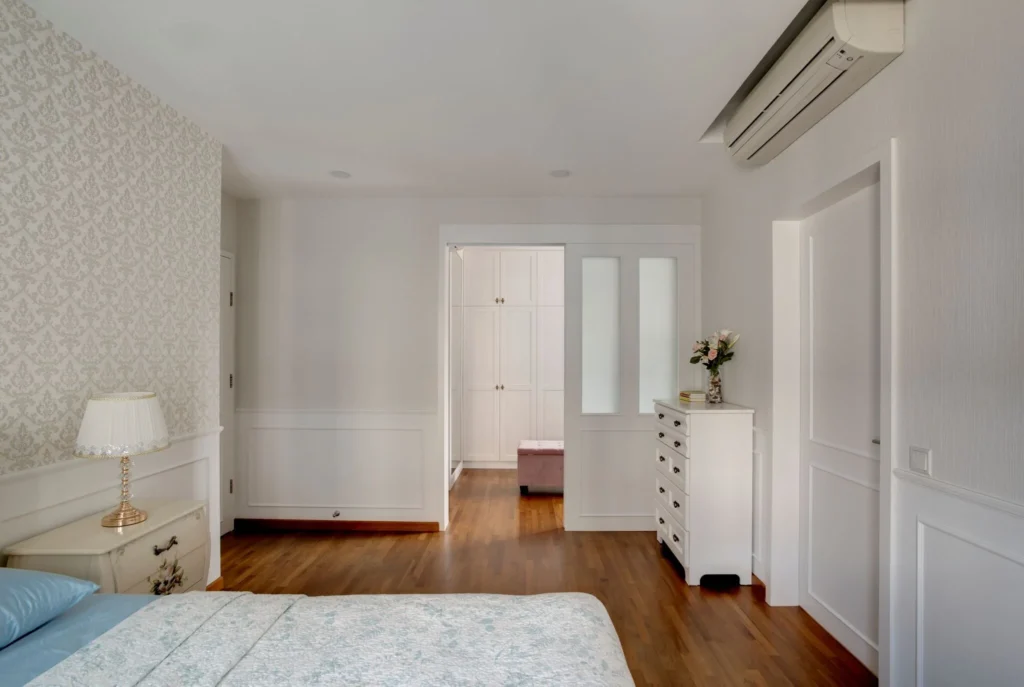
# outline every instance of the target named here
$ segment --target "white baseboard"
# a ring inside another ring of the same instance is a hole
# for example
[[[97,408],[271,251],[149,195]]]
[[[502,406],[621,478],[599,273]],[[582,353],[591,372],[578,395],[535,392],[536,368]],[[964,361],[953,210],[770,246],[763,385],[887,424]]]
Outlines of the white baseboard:
[[[566,518],[565,529],[569,531],[655,531],[654,516],[650,515],[581,515],[572,524]]]
[[[898,469],[894,485],[893,610],[892,685],[1018,685],[1024,670],[1024,652],[1020,652],[1020,617],[1024,616],[1024,553],[1024,507]]]
[[[463,461],[464,469],[477,469],[500,470],[517,470],[517,463],[509,461]]]

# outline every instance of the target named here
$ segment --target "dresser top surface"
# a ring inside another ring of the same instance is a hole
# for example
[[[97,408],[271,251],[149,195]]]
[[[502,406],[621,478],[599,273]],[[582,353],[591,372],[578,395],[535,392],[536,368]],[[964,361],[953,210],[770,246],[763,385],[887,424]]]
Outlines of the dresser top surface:
[[[171,522],[186,516],[206,506],[204,501],[143,500],[132,501],[136,507],[147,512],[149,518],[142,523],[122,528],[108,528],[102,526],[100,520],[105,511],[93,514],[10,546],[3,551],[8,555],[94,555],[107,553],[149,534]]]
[[[656,404],[668,408],[677,412],[688,414],[752,414],[755,412],[752,408],[726,403],[715,404],[697,403],[684,403],[674,400],[655,400]]]

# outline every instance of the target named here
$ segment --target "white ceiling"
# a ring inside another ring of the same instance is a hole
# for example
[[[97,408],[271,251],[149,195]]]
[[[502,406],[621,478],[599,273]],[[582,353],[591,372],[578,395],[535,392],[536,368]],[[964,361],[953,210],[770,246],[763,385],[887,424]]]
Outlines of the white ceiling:
[[[200,124],[226,145],[225,188],[243,195],[326,193],[343,195],[564,196],[697,195],[727,160],[720,145],[697,142],[727,101],[805,2],[798,0],[28,0],[41,14]],[[353,177],[342,182],[327,175],[332,168],[348,171]],[[553,169],[572,169],[569,179],[550,178]]]

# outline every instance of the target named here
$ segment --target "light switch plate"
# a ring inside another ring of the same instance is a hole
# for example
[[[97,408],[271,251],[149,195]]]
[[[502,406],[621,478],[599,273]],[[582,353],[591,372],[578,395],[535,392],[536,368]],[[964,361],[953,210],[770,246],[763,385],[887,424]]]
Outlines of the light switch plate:
[[[930,449],[912,446],[910,448],[910,470],[919,473],[926,475],[931,476],[931,463],[932,453]]]

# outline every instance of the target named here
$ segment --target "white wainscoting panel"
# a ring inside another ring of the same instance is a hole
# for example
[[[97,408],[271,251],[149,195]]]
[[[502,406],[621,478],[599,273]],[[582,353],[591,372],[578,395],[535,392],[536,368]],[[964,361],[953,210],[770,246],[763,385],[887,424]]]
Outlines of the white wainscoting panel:
[[[1005,502],[897,469],[895,490],[894,609],[893,641],[894,685],[916,685],[920,687],[959,687],[965,685],[1004,687],[1020,685],[1024,671],[1024,653],[1021,649],[1020,627],[1024,606],[1024,506]]]
[[[581,452],[581,518],[585,529],[614,530],[655,531],[650,489],[655,477],[655,464],[651,457],[653,449],[652,429],[642,430],[583,430]]]
[[[0,476],[0,548],[74,521],[86,516],[112,510],[120,494],[120,472],[116,460],[74,460]],[[135,498],[185,499],[208,501],[212,544],[208,582],[220,578],[219,428],[199,434],[173,438],[169,449],[136,458],[132,476],[132,490]]]
[[[879,524],[879,489],[876,485],[812,464],[810,468],[810,505],[807,583],[807,597],[803,604],[808,612],[857,657],[874,671],[878,670],[878,638],[879,590],[878,583],[879,555],[877,535]]]
[[[438,516],[427,502],[425,470],[428,443],[433,437],[435,413],[395,413],[285,410],[243,410],[238,412],[239,452],[238,517],[264,519],[315,519],[409,521],[436,521]]]

